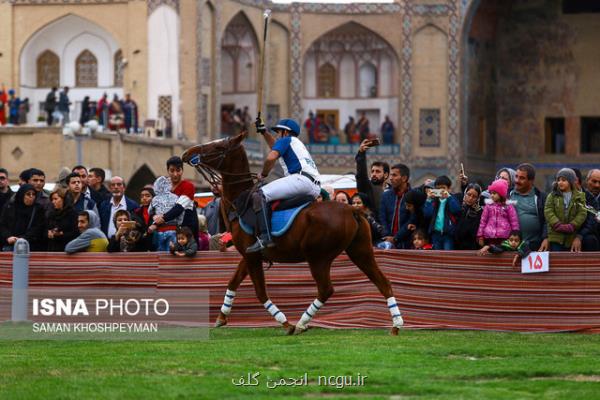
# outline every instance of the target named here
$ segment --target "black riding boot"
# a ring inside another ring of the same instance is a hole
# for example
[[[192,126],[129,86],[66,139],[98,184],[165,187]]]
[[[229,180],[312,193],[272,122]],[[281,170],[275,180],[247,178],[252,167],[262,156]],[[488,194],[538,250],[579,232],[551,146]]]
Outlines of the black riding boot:
[[[268,247],[274,247],[275,245],[272,240],[270,227],[271,211],[261,194],[260,208],[256,212],[257,241],[246,249],[247,254],[260,251]]]

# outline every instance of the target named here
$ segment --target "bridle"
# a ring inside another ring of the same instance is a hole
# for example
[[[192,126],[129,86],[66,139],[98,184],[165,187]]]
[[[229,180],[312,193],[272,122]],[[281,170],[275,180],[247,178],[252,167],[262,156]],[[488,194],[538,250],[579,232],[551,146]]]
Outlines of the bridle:
[[[223,163],[228,153],[241,147],[241,143],[232,143],[231,138],[227,138],[225,149],[216,149],[213,151],[205,153],[202,152],[202,146],[200,146],[200,151],[192,156],[187,162],[198,171],[211,186],[216,186],[223,183],[223,176],[234,177],[240,177],[240,178],[231,182],[227,182],[229,185],[246,182],[255,182],[257,174],[249,172],[237,173],[220,171]],[[211,166],[215,163],[216,161],[216,166]]]

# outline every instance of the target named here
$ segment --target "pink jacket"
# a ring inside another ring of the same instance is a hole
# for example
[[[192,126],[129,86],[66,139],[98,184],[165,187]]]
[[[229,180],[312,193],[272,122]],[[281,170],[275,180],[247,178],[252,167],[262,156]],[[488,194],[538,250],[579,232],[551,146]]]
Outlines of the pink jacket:
[[[512,204],[508,204],[492,203],[493,204],[488,204],[484,207],[479,227],[477,234],[477,238],[494,239],[504,239],[508,238],[511,231],[520,229],[519,222],[516,210]]]

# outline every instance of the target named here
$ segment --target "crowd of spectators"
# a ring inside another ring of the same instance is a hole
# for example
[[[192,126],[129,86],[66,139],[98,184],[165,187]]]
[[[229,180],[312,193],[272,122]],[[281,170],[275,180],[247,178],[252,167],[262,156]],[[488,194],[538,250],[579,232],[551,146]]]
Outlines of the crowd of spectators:
[[[112,100],[108,100],[108,94],[104,93],[101,99],[97,101],[92,100],[86,95],[81,104],[81,111],[78,121],[82,125],[91,120],[95,120],[106,129],[113,131],[119,131],[123,130],[128,133],[139,133],[138,104],[132,99],[130,93],[121,99],[114,93]],[[15,126],[27,124],[27,116],[30,110],[29,98],[20,99],[14,89],[7,90],[3,87],[0,91],[0,126],[4,125]],[[46,96],[43,106],[43,110],[46,116],[45,121],[48,127],[58,124],[63,126],[71,121],[72,103],[69,97],[69,87],[65,86],[60,92],[54,86]]]
[[[373,245],[385,249],[477,250],[481,254],[515,251],[515,260],[531,251],[600,251],[600,169],[591,169],[584,177],[578,168],[562,168],[557,171],[551,193],[544,193],[535,186],[536,172],[533,164],[521,163],[516,169],[502,168],[485,188],[469,179],[462,170],[458,175],[456,190],[449,176],[440,176],[417,187],[411,187],[410,167],[403,164],[389,165],[382,161],[375,161],[367,168],[366,154],[377,142],[367,138],[362,141],[356,156],[357,193],[350,197],[346,192],[322,189],[318,201],[338,201],[362,209],[370,225]],[[134,199],[125,196],[126,183],[123,178],[114,175],[105,186],[105,171],[101,168],[87,168],[81,165],[62,171],[52,192],[44,191],[46,180],[44,171],[34,168],[20,172],[18,190],[13,192],[8,183],[8,172],[0,167],[0,248],[10,252],[19,238],[27,239],[33,251],[65,251],[69,253],[81,251],[168,251],[177,256],[189,256],[200,250],[225,249],[230,239],[220,215],[221,187],[212,187],[214,198],[201,210],[194,201],[195,188],[191,182],[182,178],[183,164],[179,157],[175,156],[166,161],[167,173],[148,183]]]
[[[2,251],[11,251],[19,238],[27,239],[32,251],[68,252],[124,252],[169,251],[176,256],[193,256],[198,250],[225,249],[227,242],[223,240],[223,230],[219,221],[219,215],[212,206],[206,210],[208,215],[194,203],[195,188],[192,182],[183,179],[183,163],[180,157],[174,156],[167,160],[167,175],[158,177],[153,184],[149,182],[134,200],[125,195],[126,183],[122,177],[112,176],[105,186],[106,173],[102,168],[87,168],[81,165],[61,171],[52,191],[45,191],[46,177],[45,172],[34,167],[20,172],[18,189],[13,192],[8,181],[8,171],[0,167],[0,247]]]
[[[97,101],[91,100],[89,96],[85,96],[81,104],[81,111],[79,119],[79,123],[83,125],[91,120],[97,120],[98,124],[111,131],[119,131],[123,130],[128,133],[139,133],[138,104],[132,99],[130,94],[126,94],[125,98],[120,99],[116,93],[110,101],[107,92]],[[51,126],[58,122],[63,126],[71,121],[71,107],[72,103],[69,98],[69,87],[65,86],[60,92],[57,98],[57,88],[53,87],[46,97],[44,107],[47,117],[46,121],[48,126]]]
[[[550,193],[544,193],[535,186],[536,170],[530,163],[522,163],[515,169],[503,168],[498,171],[494,180],[485,188],[469,179],[462,170],[457,177],[460,187],[454,189],[450,177],[442,175],[417,187],[410,185],[410,168],[403,164],[390,165],[381,161],[372,162],[369,175],[366,159],[367,150],[377,144],[369,139],[361,142],[356,158],[357,193],[350,198],[345,192],[339,192],[334,195],[323,192],[321,197],[353,205],[364,210],[371,225],[373,245],[381,248],[455,250],[479,250],[480,254],[505,251],[514,251],[521,256],[528,251],[600,251],[600,169],[590,169],[584,178],[578,168],[561,168],[557,173]]]
[[[16,126],[25,124],[27,120],[27,115],[30,110],[29,98],[21,99],[13,88],[8,90],[3,86],[0,90],[0,126],[7,125],[11,125]]]
[[[350,116],[348,121],[345,125],[343,131],[337,130],[335,117],[330,113],[323,119],[309,111],[308,117],[303,124],[310,144],[358,144],[367,139],[379,138],[383,144],[394,144],[395,127],[393,123],[387,115],[379,130],[379,134],[373,132],[370,126],[370,122],[365,112],[361,112],[358,118]]]

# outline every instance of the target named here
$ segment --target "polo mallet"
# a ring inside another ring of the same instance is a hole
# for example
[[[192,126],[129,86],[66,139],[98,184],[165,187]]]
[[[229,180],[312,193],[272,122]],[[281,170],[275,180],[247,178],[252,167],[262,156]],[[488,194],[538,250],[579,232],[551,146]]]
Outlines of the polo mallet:
[[[263,43],[262,50],[260,56],[259,70],[257,95],[258,97],[257,114],[257,118],[261,119],[263,103],[264,80],[265,58],[266,48],[267,42],[268,26],[271,14],[271,9],[265,9],[263,13],[264,25],[263,39]]]

